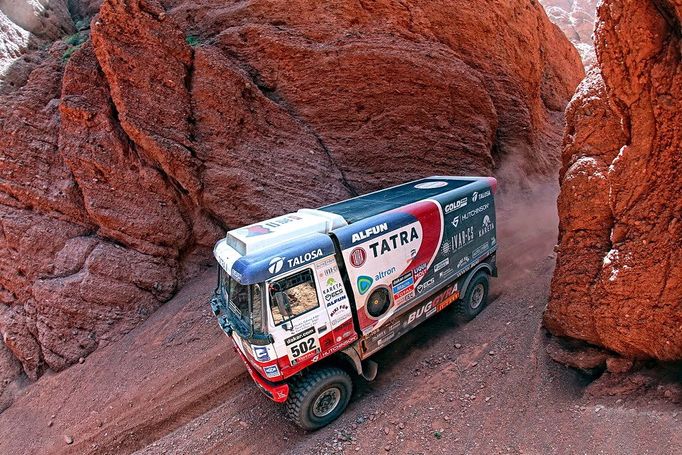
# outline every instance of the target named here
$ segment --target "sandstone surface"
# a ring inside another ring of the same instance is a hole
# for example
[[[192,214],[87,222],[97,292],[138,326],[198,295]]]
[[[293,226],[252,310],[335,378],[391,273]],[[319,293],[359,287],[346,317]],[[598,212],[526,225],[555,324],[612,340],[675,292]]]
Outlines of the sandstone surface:
[[[653,358],[670,361],[682,359],[682,175],[682,90],[681,37],[682,1],[624,1],[606,0],[599,6],[596,45],[599,68],[592,71],[581,85],[568,108],[559,201],[560,241],[558,257],[545,324],[553,334],[580,339],[633,358]]]
[[[540,0],[552,22],[558,25],[579,51],[586,67],[593,67],[596,63],[596,57],[592,38],[595,25],[596,11],[598,0]]]

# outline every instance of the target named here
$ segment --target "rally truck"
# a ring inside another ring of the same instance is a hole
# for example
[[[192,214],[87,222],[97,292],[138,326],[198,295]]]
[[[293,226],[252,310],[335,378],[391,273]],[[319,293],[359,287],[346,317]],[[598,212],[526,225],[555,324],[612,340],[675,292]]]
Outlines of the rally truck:
[[[353,388],[352,375],[359,375],[370,381],[375,378],[378,366],[371,356],[424,321],[453,304],[466,320],[474,318],[487,304],[489,277],[497,277],[496,254],[495,179],[490,177],[441,177],[421,179],[316,209],[305,209],[231,231],[213,248],[219,267],[219,283],[210,303],[222,330],[228,335],[252,378],[262,391],[275,402],[285,403],[286,415],[303,429],[312,430],[325,426],[338,417],[347,407]]]

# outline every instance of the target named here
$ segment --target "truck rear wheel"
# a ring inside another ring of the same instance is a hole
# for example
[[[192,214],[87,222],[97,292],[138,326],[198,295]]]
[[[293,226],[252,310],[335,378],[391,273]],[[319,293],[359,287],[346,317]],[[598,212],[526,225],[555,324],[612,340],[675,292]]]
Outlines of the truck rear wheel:
[[[293,380],[290,384],[291,389],[289,397],[286,403],[286,411],[287,417],[300,427],[306,430],[315,430],[327,425],[340,416],[348,405],[352,392],[352,382],[350,376],[340,368],[332,367],[315,369]]]
[[[488,275],[484,273],[478,273],[473,279],[469,285],[463,299],[458,306],[459,313],[468,321],[472,320],[484,309],[487,304],[489,285]]]

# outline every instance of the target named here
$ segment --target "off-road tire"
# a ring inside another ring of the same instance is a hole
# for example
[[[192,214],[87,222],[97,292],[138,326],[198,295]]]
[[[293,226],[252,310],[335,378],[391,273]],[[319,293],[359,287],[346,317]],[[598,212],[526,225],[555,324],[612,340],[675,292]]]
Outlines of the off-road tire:
[[[297,377],[289,383],[290,387],[289,397],[285,405],[287,417],[302,429],[311,431],[324,427],[340,416],[347,406],[351,396],[353,387],[351,377],[343,370],[336,367],[323,367],[312,370]],[[335,395],[337,390],[339,394],[338,401],[325,415],[316,415],[314,409],[316,402],[320,403],[331,394]],[[327,395],[323,396],[326,391]]]
[[[472,280],[469,284],[464,297],[457,306],[458,312],[464,320],[471,321],[484,309],[488,302],[489,281],[488,276],[485,272],[479,272]]]

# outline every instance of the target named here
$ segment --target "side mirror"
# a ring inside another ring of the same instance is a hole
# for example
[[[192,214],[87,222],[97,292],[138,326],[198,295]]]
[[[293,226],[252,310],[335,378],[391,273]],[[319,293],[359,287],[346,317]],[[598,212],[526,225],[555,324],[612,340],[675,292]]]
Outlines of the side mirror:
[[[293,314],[292,313],[290,304],[288,296],[283,292],[277,292],[274,294],[274,298],[279,310],[280,314],[284,317],[290,318]]]

